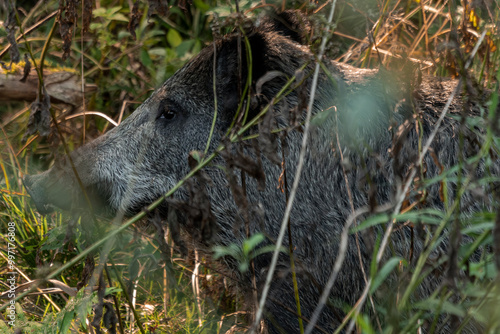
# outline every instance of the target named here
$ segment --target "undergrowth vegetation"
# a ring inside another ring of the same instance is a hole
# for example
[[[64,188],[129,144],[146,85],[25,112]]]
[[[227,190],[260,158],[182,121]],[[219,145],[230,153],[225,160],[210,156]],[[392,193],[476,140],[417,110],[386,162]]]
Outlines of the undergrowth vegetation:
[[[312,23],[306,39],[312,50],[317,53],[325,30],[328,36],[325,54],[328,58],[360,67],[379,68],[410,73],[416,84],[422,75],[459,79],[464,103],[479,100],[491,91],[488,105],[473,117],[463,117],[463,122],[475,128],[484,140],[480,150],[462,164],[472,166],[482,160],[487,168],[497,161],[500,154],[500,126],[497,112],[500,72],[499,4],[493,1],[409,0],[337,0],[333,24],[328,24],[326,17],[332,2],[274,1],[246,1],[60,0],[20,1],[6,0],[0,7],[0,105],[0,261],[1,311],[0,332],[16,333],[11,324],[27,333],[219,333],[244,332],[251,316],[240,310],[244,299],[210,256],[198,252],[188,244],[185,255],[173,241],[177,231],[163,235],[153,214],[125,229],[120,220],[66,213],[38,214],[23,186],[22,176],[44,170],[55,163],[57,158],[106,132],[121,122],[160,85],[187,61],[215,38],[247,25],[257,24],[267,8],[301,10]],[[460,199],[447,198],[443,189],[444,211],[426,211],[405,202],[397,216],[372,213],[351,232],[356,233],[393,220],[396,224],[414,224],[416,232],[456,230],[469,237],[466,241],[453,241],[450,252],[434,259],[427,250],[418,255],[414,266],[395,256],[379,266],[374,259],[369,275],[372,280],[369,296],[385,293],[400,293],[394,305],[372,305],[344,310],[347,323],[354,318],[356,332],[418,332],[424,318],[430,325],[430,332],[440,333],[438,317],[442,313],[456,320],[458,332],[470,321],[481,322],[486,333],[500,331],[500,288],[498,274],[500,266],[500,212],[479,212],[465,218],[457,208]],[[253,251],[264,236],[250,237],[242,247],[217,248],[216,256],[230,256],[238,262],[240,270],[248,270],[255,255]],[[408,302],[409,294],[425,275],[442,275],[448,279],[425,301],[415,305]],[[478,180],[464,178],[457,183],[463,190],[497,183],[493,198],[499,211],[500,194],[498,178],[486,177]],[[390,292],[379,288],[392,273],[403,276],[409,281],[407,290]],[[439,177],[423,181],[415,178],[415,191],[425,198],[426,187],[435,182],[445,188],[451,172],[444,169]],[[32,96],[23,91],[4,93],[21,78],[34,81]],[[450,272],[463,272],[459,279],[435,269],[444,263]],[[427,240],[429,250],[440,241],[437,233]],[[59,93],[51,91],[49,83],[58,87]],[[379,239],[374,248],[374,255],[381,243]],[[468,261],[473,253],[478,261]]]

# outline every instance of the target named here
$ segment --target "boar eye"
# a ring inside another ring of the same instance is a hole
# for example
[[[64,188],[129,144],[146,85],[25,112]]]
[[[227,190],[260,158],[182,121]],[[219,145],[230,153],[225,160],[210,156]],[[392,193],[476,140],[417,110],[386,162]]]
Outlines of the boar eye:
[[[170,109],[167,109],[162,112],[160,118],[162,119],[171,120],[176,117],[176,112]]]
[[[158,108],[157,119],[161,119],[163,121],[171,121],[179,116],[179,110],[181,110],[179,105],[173,101],[169,100],[165,100],[160,103],[160,104]]]

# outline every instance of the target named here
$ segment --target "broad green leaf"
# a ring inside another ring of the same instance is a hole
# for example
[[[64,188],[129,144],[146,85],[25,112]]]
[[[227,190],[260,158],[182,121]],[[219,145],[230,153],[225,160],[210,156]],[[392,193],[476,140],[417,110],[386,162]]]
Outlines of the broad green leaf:
[[[170,45],[174,48],[180,45],[182,41],[182,37],[180,35],[176,30],[172,29],[170,29],[167,34],[167,40]]]
[[[106,15],[106,9],[103,7],[99,7],[101,8],[94,9],[92,12],[93,16],[96,17],[102,17]]]
[[[494,226],[494,222],[485,222],[481,223],[477,223],[468,227],[461,229],[461,233],[469,235],[471,234],[475,234],[483,232],[487,230],[490,231],[492,230]]]
[[[178,56],[181,57],[185,56],[187,52],[191,50],[193,48],[195,41],[194,39],[188,39],[190,40],[185,40],[183,41],[177,46],[176,51]]]
[[[157,47],[158,48],[152,48],[148,50],[148,52],[150,56],[161,57],[165,57],[166,55],[166,53],[165,48],[161,48]]]
[[[357,316],[356,321],[356,322],[359,327],[361,331],[361,333],[368,334],[374,334],[376,333],[372,326],[370,322],[370,318],[366,315],[365,314],[361,314]]]
[[[61,311],[64,312],[64,316],[60,324],[59,329],[59,333],[68,333],[75,314],[74,314],[73,310],[70,311],[66,310]]]
[[[141,49],[140,56],[141,61],[144,66],[148,68],[153,64],[153,63],[147,51],[143,49]]]
[[[116,14],[115,14],[109,17],[109,19],[116,21],[128,22],[129,21],[123,14],[119,13],[118,13]]]
[[[203,159],[203,153],[199,151],[195,150],[194,150],[190,152],[189,151],[189,155],[199,163],[201,163]]]
[[[444,212],[438,210],[432,209],[424,209],[420,210],[415,210],[400,214],[395,216],[395,220],[401,222],[408,221],[425,223],[430,224],[436,224],[436,225],[440,223],[444,217]]]

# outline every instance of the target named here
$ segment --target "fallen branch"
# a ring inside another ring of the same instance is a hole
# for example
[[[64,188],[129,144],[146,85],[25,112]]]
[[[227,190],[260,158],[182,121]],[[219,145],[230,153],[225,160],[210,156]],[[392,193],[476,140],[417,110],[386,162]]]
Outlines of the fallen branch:
[[[82,104],[83,96],[81,89],[81,84],[79,76],[75,73],[67,70],[44,70],[44,81],[46,89],[51,99],[51,103],[65,103],[74,106],[78,106]],[[34,70],[31,71],[25,82],[21,82],[22,73],[12,73],[4,71],[0,69],[0,102],[23,101],[33,102],[36,98],[38,89],[38,78]],[[87,94],[95,91],[95,87],[91,85],[86,85],[85,92]]]

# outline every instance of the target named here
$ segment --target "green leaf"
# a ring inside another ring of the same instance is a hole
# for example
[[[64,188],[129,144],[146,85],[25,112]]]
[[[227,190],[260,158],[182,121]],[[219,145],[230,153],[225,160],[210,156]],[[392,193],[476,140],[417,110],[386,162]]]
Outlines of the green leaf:
[[[105,8],[103,7],[99,7],[101,8],[94,9],[92,12],[93,16],[96,17],[101,17],[106,16],[107,12]]]
[[[101,23],[91,23],[89,27],[91,31],[92,30],[100,30],[103,26],[103,24]]]
[[[20,321],[27,321],[26,315],[20,303],[15,303],[15,307],[17,316]]]
[[[242,273],[244,273],[248,271],[249,267],[249,263],[248,261],[244,261],[239,264],[239,271]]]
[[[316,126],[320,126],[322,125],[332,116],[334,111],[335,111],[335,108],[330,108],[320,112],[313,116],[310,122],[314,125]]]
[[[158,57],[163,57],[163,59],[166,55],[166,53],[165,48],[155,47],[157,48],[152,48],[148,50],[149,55],[151,56]]]
[[[491,231],[494,227],[494,222],[485,222],[481,223],[477,223],[475,224],[462,229],[461,233],[469,235],[474,234],[479,234],[485,231]]]
[[[120,40],[124,38],[129,38],[131,36],[130,32],[122,30],[118,32],[118,37],[116,37]]]
[[[368,334],[374,334],[376,333],[370,323],[370,318],[366,315],[361,314],[357,316],[356,321],[356,322],[361,330],[361,333]]]
[[[199,10],[203,13],[209,10],[210,8],[210,6],[202,1],[203,0],[194,0],[194,4],[196,8],[201,9]]]
[[[175,48],[176,47],[181,44],[182,40],[182,38],[179,33],[175,30],[174,29],[170,29],[167,34],[167,40],[170,45]]]
[[[265,238],[263,234],[259,233],[252,236],[248,239],[243,242],[243,254],[244,254],[246,258],[250,252],[251,251],[259,244],[263,241],[265,240]]]
[[[196,40],[190,39],[189,40],[181,41],[183,42],[179,44],[176,49],[177,55],[180,57],[184,57],[188,51],[189,51],[193,48],[195,41]]]
[[[400,257],[393,257],[387,261],[378,273],[376,277],[374,279],[371,287],[370,288],[370,293],[373,294],[384,281],[388,276],[402,260],[404,264],[408,264],[405,260]]]
[[[70,311],[66,310],[61,311],[64,312],[64,316],[60,324],[59,329],[59,333],[68,333],[69,331],[69,329],[74,318],[75,312],[74,314],[73,310]]]
[[[416,223],[439,224],[442,220],[444,216],[444,213],[438,210],[434,209],[423,209],[421,210],[414,210],[404,213],[398,214],[392,218],[397,222],[401,222],[410,221]],[[384,213],[369,217],[359,225],[351,229],[351,234],[365,229],[374,226],[387,222],[391,219],[389,215]]]
[[[202,48],[202,44],[200,40],[198,39],[196,39],[194,46],[191,53],[196,54],[200,52]]]
[[[421,210],[415,210],[400,214],[396,215],[394,220],[402,222],[407,221],[426,223],[438,225],[444,217],[444,212],[434,209],[423,209]]]
[[[199,163],[201,163],[203,160],[203,153],[199,151],[195,150],[189,152],[189,154],[193,159]]]
[[[357,226],[351,229],[351,233],[354,233],[365,229],[388,221],[389,219],[389,215],[384,213],[376,215],[375,215],[368,218],[360,224]]]
[[[75,312],[78,320],[81,326],[82,326],[86,329],[87,328],[86,317],[92,313],[92,303],[90,299],[88,298],[83,298],[82,300],[78,302],[75,306]],[[78,293],[76,300],[80,299],[83,295],[84,289],[81,289]]]
[[[224,256],[230,256],[234,258],[238,259],[240,251],[237,245],[236,244],[232,244],[228,246],[214,246],[213,249],[214,255],[213,255],[215,260]]]
[[[43,241],[41,249],[44,250],[52,250],[61,248],[63,246],[65,237],[67,232],[65,231],[66,229],[67,228],[61,225],[54,228],[49,231]]]
[[[491,279],[491,280],[497,277],[497,272],[496,268],[495,263],[492,259],[488,261],[482,261],[478,263],[470,262],[469,265],[470,275],[474,277],[476,277],[480,279]]]
[[[106,14],[109,16],[111,16],[121,10],[123,8],[120,6],[116,6],[108,9],[106,9]]]
[[[140,59],[142,63],[145,67],[149,68],[153,63],[147,51],[143,49],[141,49],[140,55]]]
[[[459,317],[465,317],[466,313],[463,306],[455,305],[448,301],[443,301],[436,299],[427,299],[416,304],[414,308],[430,311],[434,313],[442,302],[442,306],[441,308],[442,312],[458,316]]]
[[[118,13],[116,14],[115,14],[109,17],[109,19],[117,21],[127,22],[129,21],[123,14],[119,13]]]

